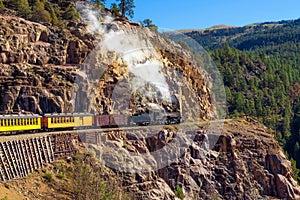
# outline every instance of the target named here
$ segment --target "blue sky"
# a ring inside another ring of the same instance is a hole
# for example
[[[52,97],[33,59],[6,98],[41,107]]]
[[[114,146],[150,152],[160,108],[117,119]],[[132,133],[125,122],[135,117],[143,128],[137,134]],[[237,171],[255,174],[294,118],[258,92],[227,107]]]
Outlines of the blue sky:
[[[238,26],[241,26],[257,22],[274,21],[278,21],[288,19],[296,19],[300,18],[300,0],[184,0],[180,1],[172,0],[135,0],[135,16],[132,21],[141,21],[148,18],[152,20],[159,28],[163,28],[175,30],[193,28],[198,29],[210,27],[214,25],[223,24]],[[112,2],[117,2],[114,0],[107,0],[106,4],[108,8]]]

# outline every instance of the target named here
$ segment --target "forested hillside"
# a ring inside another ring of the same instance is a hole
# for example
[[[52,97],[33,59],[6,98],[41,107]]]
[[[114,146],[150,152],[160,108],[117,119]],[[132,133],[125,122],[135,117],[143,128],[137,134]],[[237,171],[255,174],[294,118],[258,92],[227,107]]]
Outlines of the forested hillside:
[[[245,115],[251,115],[256,117],[266,125],[275,131],[275,137],[283,147],[289,156],[294,166],[300,167],[300,104],[300,19],[296,20],[256,24],[243,27],[218,29],[214,30],[194,31],[185,34],[192,37],[209,50],[210,54],[223,75],[226,89],[228,104],[228,114],[232,116]],[[297,169],[294,169],[297,175]]]

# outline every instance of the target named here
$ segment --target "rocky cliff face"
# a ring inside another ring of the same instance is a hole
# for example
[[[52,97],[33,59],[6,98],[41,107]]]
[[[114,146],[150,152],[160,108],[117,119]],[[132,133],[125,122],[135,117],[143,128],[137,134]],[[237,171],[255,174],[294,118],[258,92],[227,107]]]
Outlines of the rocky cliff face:
[[[2,16],[0,18],[0,67],[1,71],[0,73],[1,89],[0,110],[7,113],[18,112],[44,113],[59,112],[73,112],[75,103],[71,102],[75,99],[74,86],[77,66],[87,55],[93,46],[93,38],[91,35],[80,33],[80,24],[72,29],[68,29],[60,30],[47,26],[11,16]],[[85,38],[83,42],[80,37]]]
[[[214,132],[208,132],[205,128],[190,132],[187,130],[186,135],[192,135],[193,141],[187,146],[182,144],[171,151],[178,151],[178,158],[172,160],[167,156],[173,153],[163,150],[167,145],[172,145],[172,141],[181,136],[184,133],[169,129],[163,130],[149,138],[145,139],[140,139],[140,134],[154,133],[148,129],[140,131],[118,131],[106,132],[107,136],[106,147],[109,145],[119,149],[117,154],[111,152],[106,148],[107,151],[101,150],[97,150],[99,156],[110,166],[110,161],[117,161],[122,162],[121,157],[127,161],[121,165],[116,164],[112,167],[118,175],[123,177],[123,185],[130,191],[134,193],[137,199],[172,199],[176,198],[176,186],[180,186],[184,192],[185,199],[300,199],[300,189],[293,177],[291,166],[284,153],[267,128],[259,123],[249,118],[241,119],[227,120],[223,128],[222,134],[217,136],[219,139],[212,149],[208,149],[210,138],[214,136]],[[134,160],[129,154],[133,152],[140,155],[150,154],[161,149],[161,158],[166,160],[170,159],[170,165],[166,166],[154,171],[131,173],[129,171],[135,171],[141,163],[145,170],[152,162],[158,164],[160,160],[151,156],[144,160],[142,155],[139,160]],[[122,173],[118,172],[124,170],[126,164],[128,167],[127,172]],[[98,149],[96,145],[91,148]],[[220,126],[217,122],[214,126]],[[105,158],[109,155],[109,159]],[[131,161],[134,165],[130,165]]]

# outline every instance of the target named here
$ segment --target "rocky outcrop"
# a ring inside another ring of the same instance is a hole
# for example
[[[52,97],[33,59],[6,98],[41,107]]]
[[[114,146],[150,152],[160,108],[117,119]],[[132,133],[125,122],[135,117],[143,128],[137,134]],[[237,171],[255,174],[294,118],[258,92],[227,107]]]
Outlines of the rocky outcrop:
[[[80,32],[80,24],[73,26],[70,30],[66,29],[57,29],[37,23],[31,22],[17,17],[0,15],[0,73],[1,91],[0,110],[7,113],[24,112],[35,113],[70,112],[74,112],[74,99],[76,95],[75,91],[76,87],[75,82],[75,78],[80,76],[75,72],[93,46],[93,36]],[[85,41],[79,40],[84,37]],[[71,32],[75,32],[74,36]]]
[[[187,135],[192,135],[192,141],[188,146],[181,143],[175,148],[167,148],[175,140],[183,134],[175,129],[166,129],[153,134],[153,130],[148,129],[131,131],[115,131],[106,133],[107,137],[107,141],[102,144],[102,149],[98,152],[98,156],[110,167],[117,172],[123,177],[123,184],[129,191],[133,191],[137,199],[175,199],[175,194],[176,186],[182,187],[186,199],[300,199],[300,188],[294,179],[290,163],[284,153],[267,128],[255,121],[249,118],[243,119],[226,120],[221,135],[216,135],[218,139],[213,148],[209,148],[209,144],[214,136],[214,132],[207,132],[207,130],[191,131],[186,130]],[[154,166],[158,166],[161,158],[170,163],[157,169],[144,172],[138,171],[138,167],[142,165],[144,169],[150,169]],[[168,156],[172,154],[170,151],[177,151],[178,157],[172,159]],[[139,159],[133,158],[134,152],[139,155]],[[119,152],[108,150],[108,145]],[[160,151],[160,158],[155,155],[155,151]],[[123,164],[117,163],[123,159],[127,161]],[[144,157],[148,153],[152,155],[149,157]],[[92,146],[95,150],[100,147]],[[131,167],[130,163],[135,163]],[[162,149],[166,148],[169,152]],[[128,168],[124,167],[128,164]],[[124,173],[120,173],[123,169]]]

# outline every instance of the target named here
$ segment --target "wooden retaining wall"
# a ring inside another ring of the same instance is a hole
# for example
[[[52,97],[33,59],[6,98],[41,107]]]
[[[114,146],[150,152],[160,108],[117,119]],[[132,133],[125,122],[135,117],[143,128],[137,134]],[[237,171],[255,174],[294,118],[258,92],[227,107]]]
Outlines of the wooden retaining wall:
[[[18,179],[23,177],[37,169],[41,168],[47,164],[52,162],[56,159],[58,159],[73,155],[75,151],[74,147],[72,142],[73,138],[71,134],[55,134],[51,135],[42,137],[30,138],[19,140],[0,142],[0,179],[4,182],[9,181],[14,179]]]

